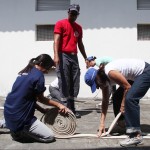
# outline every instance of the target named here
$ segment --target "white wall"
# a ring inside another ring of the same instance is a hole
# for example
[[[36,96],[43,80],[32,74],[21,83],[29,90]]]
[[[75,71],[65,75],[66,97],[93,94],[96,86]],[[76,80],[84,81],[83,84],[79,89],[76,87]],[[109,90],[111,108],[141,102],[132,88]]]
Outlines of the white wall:
[[[150,45],[150,41],[137,41],[137,30],[136,28],[138,23],[150,23],[150,16],[149,18],[150,11],[138,10],[137,11],[136,0],[95,0],[72,0],[71,3],[78,3],[81,8],[80,14],[77,20],[77,22],[81,24],[83,28],[83,40],[86,50],[88,56],[93,55],[100,57],[106,55],[115,58],[129,57],[140,58],[150,62],[149,53]],[[18,72],[24,67],[25,67],[30,59],[42,53],[49,53],[53,58],[53,52],[52,41],[48,42],[41,42],[35,41],[35,24],[55,24],[56,21],[67,17],[67,11],[55,11],[35,12],[35,0],[1,0],[0,9],[0,53],[0,66],[1,70],[0,79],[0,96],[6,96],[8,92],[9,92]],[[92,94],[89,87],[84,83],[84,74],[86,70],[84,61],[80,53],[78,54],[79,58],[81,71],[81,80],[79,97],[93,97],[97,95],[102,95],[97,91],[96,93]],[[52,73],[52,75],[46,76],[46,84],[50,83],[54,79],[55,73]],[[46,94],[49,92],[47,90]],[[149,92],[147,95],[149,96]]]

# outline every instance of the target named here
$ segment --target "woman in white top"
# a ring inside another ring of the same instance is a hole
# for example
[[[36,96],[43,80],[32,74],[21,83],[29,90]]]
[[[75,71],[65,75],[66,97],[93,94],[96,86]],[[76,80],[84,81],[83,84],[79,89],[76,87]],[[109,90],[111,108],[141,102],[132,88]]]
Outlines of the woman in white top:
[[[90,86],[92,91],[96,91],[96,88],[101,88],[102,90],[103,96],[102,109],[101,120],[99,128],[99,136],[101,136],[105,131],[105,120],[107,112],[108,107],[109,91],[109,86],[113,84],[117,84],[123,87],[124,91],[122,100],[120,110],[125,115],[126,129],[127,134],[129,134],[129,137],[123,141],[119,142],[121,146],[125,146],[136,145],[142,142],[142,138],[140,126],[140,111],[139,100],[145,95],[148,90],[150,86],[150,65],[142,60],[136,59],[118,59],[120,60],[115,60],[106,65],[104,70],[97,70],[93,68],[91,68],[86,72],[85,77],[85,82]],[[129,80],[133,81],[132,87],[127,80]]]

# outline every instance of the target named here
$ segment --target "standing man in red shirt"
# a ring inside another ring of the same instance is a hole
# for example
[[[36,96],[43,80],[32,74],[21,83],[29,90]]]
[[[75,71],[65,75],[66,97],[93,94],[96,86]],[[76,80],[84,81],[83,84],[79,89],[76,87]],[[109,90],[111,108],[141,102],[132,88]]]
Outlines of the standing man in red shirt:
[[[75,110],[74,100],[77,98],[79,92],[80,80],[80,70],[78,61],[77,50],[77,45],[86,62],[86,60],[87,56],[85,50],[82,40],[83,33],[82,32],[82,27],[78,24],[75,22],[79,14],[80,8],[80,6],[76,4],[71,4],[68,10],[68,19],[64,19],[59,21],[55,24],[54,33],[54,61],[56,65],[56,69],[57,73],[59,86],[60,90],[61,96],[62,101],[66,101],[67,103],[67,107],[70,108],[77,118],[78,118],[82,117]]]

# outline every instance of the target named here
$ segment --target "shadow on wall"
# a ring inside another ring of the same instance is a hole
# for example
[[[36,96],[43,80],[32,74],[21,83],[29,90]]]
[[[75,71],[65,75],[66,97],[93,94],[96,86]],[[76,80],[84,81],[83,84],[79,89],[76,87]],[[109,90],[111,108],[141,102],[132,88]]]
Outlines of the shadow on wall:
[[[92,1],[90,0],[72,0],[71,3],[77,3],[79,4],[81,8],[80,15],[77,21],[78,22],[83,25],[83,29],[107,28],[131,28],[136,27],[136,24],[142,21],[146,21],[146,18],[148,18],[149,11],[141,11],[137,10],[137,6],[136,0],[131,1],[131,0],[97,0]],[[64,18],[67,17],[67,10],[65,11],[35,11],[35,5],[36,7],[35,1],[27,0],[21,0],[23,1],[17,0],[10,1],[6,0],[1,0],[0,11],[0,31],[4,32],[9,31],[18,31],[31,30],[35,30],[35,25],[38,24],[55,24],[56,21]],[[142,17],[140,16],[138,15],[142,15]]]

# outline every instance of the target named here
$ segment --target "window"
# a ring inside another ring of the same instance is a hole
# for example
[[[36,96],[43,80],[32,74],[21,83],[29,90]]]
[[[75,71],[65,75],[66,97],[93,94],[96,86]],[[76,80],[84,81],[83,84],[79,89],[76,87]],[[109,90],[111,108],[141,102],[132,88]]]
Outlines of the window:
[[[140,10],[150,10],[150,0],[137,0],[137,9]]]
[[[36,28],[36,40],[39,41],[52,41],[53,39],[53,37],[54,25],[37,25]]]
[[[36,0],[36,11],[50,11],[53,10],[51,11],[56,10],[67,10],[70,4],[70,0]]]
[[[150,24],[138,24],[137,26],[137,30],[138,40],[150,40]]]

